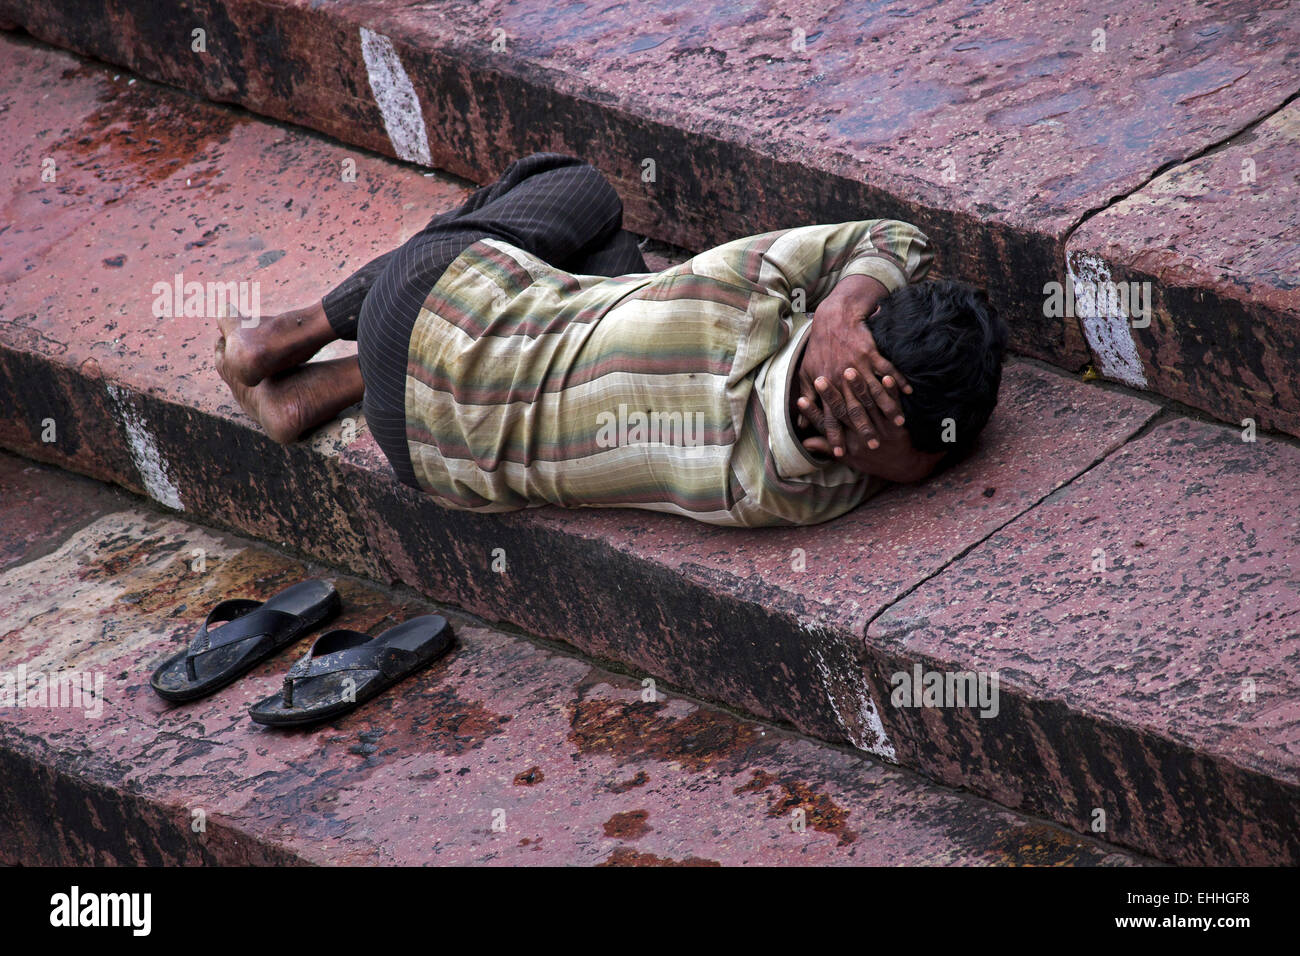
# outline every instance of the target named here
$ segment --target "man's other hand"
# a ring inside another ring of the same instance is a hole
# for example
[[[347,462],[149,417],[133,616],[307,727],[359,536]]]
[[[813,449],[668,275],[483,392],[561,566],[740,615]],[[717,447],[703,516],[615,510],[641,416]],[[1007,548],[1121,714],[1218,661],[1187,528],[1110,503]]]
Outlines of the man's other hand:
[[[883,418],[867,384],[867,377],[850,368],[845,374],[846,387],[843,393],[831,387],[824,377],[818,377],[815,384],[821,393],[831,426],[844,425],[835,435],[844,442],[844,453],[838,459],[861,473],[873,475],[898,483],[917,482],[928,476],[943,457],[943,453],[929,453],[917,451],[906,428]],[[819,454],[832,454],[833,445],[829,437],[814,435],[801,442],[807,451]],[[865,430],[874,436],[869,442],[860,437]],[[806,400],[799,398],[802,409]]]
[[[896,389],[911,393],[911,387],[877,348],[866,322],[890,291],[875,278],[855,275],[841,279],[816,309],[798,373],[800,425],[809,423],[826,437],[831,454],[840,459],[848,452],[841,425],[853,426],[867,449],[878,449],[884,439],[896,440],[896,434],[882,435],[874,417],[865,413],[864,405],[873,405],[881,421],[901,427],[904,420]],[[847,398],[853,394],[844,376],[848,368],[856,371],[867,397],[856,403],[863,414],[852,412]],[[852,416],[851,420],[836,414],[827,403],[832,393],[838,400],[838,405]],[[824,379],[829,387],[818,387],[818,379]]]

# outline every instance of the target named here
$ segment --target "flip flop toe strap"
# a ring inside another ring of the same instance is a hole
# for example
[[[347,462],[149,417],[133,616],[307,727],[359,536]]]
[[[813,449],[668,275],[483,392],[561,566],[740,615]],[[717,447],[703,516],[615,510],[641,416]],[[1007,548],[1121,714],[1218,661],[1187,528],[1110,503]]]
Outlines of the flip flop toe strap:
[[[224,647],[255,638],[266,638],[281,634],[287,629],[299,625],[300,619],[293,614],[264,607],[262,602],[246,599],[230,599],[221,602],[214,607],[192,641],[185,659],[187,677],[192,682],[197,682],[198,678],[195,662],[204,656]],[[228,622],[216,629],[210,629],[213,623]]]

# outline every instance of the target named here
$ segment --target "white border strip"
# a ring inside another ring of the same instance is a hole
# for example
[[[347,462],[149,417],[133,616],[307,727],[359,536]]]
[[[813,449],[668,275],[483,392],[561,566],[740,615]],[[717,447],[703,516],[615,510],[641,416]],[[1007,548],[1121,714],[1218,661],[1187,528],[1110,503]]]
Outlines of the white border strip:
[[[1138,388],[1147,388],[1143,365],[1133,340],[1129,317],[1117,304],[1115,314],[1101,314],[1095,290],[1112,287],[1112,276],[1106,263],[1099,257],[1085,253],[1073,252],[1067,255],[1067,280],[1073,284],[1076,311],[1088,343],[1104,376]]]
[[[361,26],[360,31],[361,48],[367,71],[370,85],[396,155],[406,161],[432,166],[428,137],[419,99],[390,39]]]
[[[107,389],[117,412],[117,417],[127,436],[133,461],[139,474],[142,485],[149,497],[161,504],[178,511],[184,510],[179,491],[169,478],[167,463],[163,457],[145,419],[135,408],[129,390],[109,383]]]

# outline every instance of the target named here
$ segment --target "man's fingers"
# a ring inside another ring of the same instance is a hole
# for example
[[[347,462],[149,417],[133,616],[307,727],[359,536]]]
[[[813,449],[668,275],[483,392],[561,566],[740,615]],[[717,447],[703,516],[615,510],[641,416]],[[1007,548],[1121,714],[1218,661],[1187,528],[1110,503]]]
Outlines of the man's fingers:
[[[813,436],[804,440],[802,444],[805,449],[816,454],[831,455],[832,451],[830,444],[823,438],[819,436]]]
[[[873,356],[872,367],[877,377],[883,381],[888,377],[894,380],[893,385],[910,394],[912,389],[906,380],[888,360],[876,352]]]
[[[883,379],[888,376],[894,380],[898,387],[908,394],[912,392],[911,386],[892,364],[889,360],[882,355],[879,351],[868,325],[866,331],[866,344],[865,353],[870,370],[879,378]]]
[[[901,406],[898,400],[874,375],[868,374],[857,376],[857,380],[866,388],[872,402],[879,410],[883,421],[899,425],[903,425],[903,418]],[[845,372],[847,379],[849,371],[857,372],[856,368]]]
[[[869,414],[870,400],[865,400],[860,390],[860,376],[852,376],[848,373],[855,371],[851,369],[845,373],[846,385],[844,397],[849,419],[852,425],[868,446],[873,449],[879,446],[876,426],[873,419],[877,416]]]
[[[869,417],[877,435],[882,441],[890,426],[890,422],[882,413],[880,408],[876,405],[868,391],[864,380],[870,377],[858,375],[859,376],[846,376],[849,380],[849,386],[862,403]]]
[[[798,424],[801,429],[805,427],[820,427],[822,416],[815,402],[801,395],[796,402],[799,411]]]
[[[851,411],[856,407],[859,418],[855,418],[855,427],[869,448],[874,450],[880,446],[880,433],[884,423],[863,383],[864,376],[857,374],[855,369],[848,369],[845,374],[847,391],[846,396]]]
[[[801,371],[798,377],[799,394],[804,403],[797,403],[802,413],[803,424],[824,430],[822,426],[823,410],[820,406],[819,392],[814,385],[812,377]]]
[[[892,387],[896,386],[908,394],[912,393],[912,387],[893,365],[877,351],[873,350],[870,354],[871,366],[876,375],[882,382],[887,378],[893,379],[893,383],[887,383],[885,387]]]
[[[841,423],[846,412],[843,399],[838,390],[833,387],[825,377],[819,377],[814,383],[821,397],[823,408],[829,412],[823,415],[823,429],[836,457],[841,457],[844,453],[843,429]]]

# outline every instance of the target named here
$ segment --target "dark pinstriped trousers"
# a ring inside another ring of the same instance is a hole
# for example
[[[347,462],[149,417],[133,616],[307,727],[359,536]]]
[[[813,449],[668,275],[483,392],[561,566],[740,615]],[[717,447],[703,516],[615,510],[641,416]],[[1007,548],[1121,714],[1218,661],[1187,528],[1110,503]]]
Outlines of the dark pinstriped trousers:
[[[614,276],[648,271],[634,237],[622,229],[622,204],[611,184],[594,168],[576,158],[557,154],[535,154],[514,162],[497,182],[477,190],[461,207],[435,216],[426,227],[400,247],[368,263],[323,298],[324,312],[339,338],[358,341],[358,357],[365,388],[363,409],[371,431],[402,483],[416,485],[406,440],[405,385],[409,340],[422,303],[448,266],[469,246],[484,238],[498,239],[533,254],[552,265],[575,274]]]

